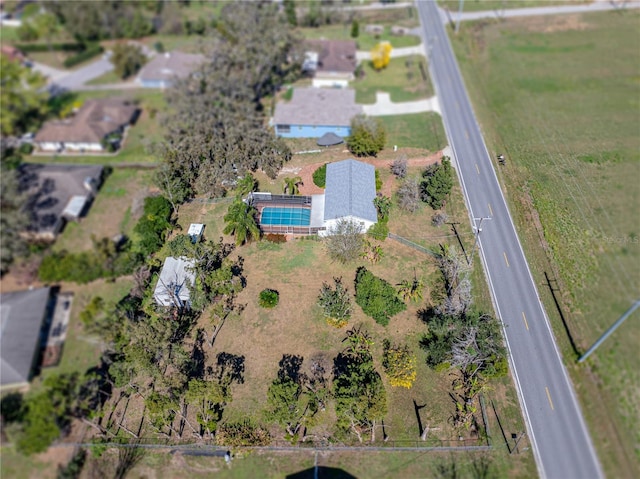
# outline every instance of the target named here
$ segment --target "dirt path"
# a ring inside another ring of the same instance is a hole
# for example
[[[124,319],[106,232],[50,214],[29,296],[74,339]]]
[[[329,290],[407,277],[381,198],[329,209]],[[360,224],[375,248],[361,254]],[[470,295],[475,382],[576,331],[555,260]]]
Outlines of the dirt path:
[[[325,162],[317,162],[303,167],[294,174],[302,178],[303,183],[300,187],[300,194],[305,195],[322,194],[325,190],[316,186],[313,182],[312,176],[314,171]],[[442,156],[442,152],[440,151],[430,155],[422,157],[408,159],[407,164],[409,167],[420,166],[420,167],[429,165],[439,161]],[[363,159],[359,158],[358,161],[360,161],[371,164],[379,168],[388,168],[395,161],[390,159],[384,160],[373,158],[367,158]],[[390,177],[383,185],[381,192],[385,196],[390,197],[392,193],[392,189],[394,182],[394,177]],[[293,172],[289,171],[283,174],[290,174]]]

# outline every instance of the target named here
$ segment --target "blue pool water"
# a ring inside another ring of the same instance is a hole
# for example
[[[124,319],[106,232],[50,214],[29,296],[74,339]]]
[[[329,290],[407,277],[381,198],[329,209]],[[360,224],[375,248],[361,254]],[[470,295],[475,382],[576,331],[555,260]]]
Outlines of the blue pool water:
[[[307,208],[281,207],[265,207],[262,212],[260,223],[264,225],[306,226],[309,226],[310,222],[310,216],[311,210]]]

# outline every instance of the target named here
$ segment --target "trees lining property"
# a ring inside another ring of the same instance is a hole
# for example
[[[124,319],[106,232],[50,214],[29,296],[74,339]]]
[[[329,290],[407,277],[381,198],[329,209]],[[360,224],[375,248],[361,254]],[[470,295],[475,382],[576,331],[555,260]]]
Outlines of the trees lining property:
[[[290,30],[285,18],[278,12],[277,6],[257,2],[253,3],[229,3],[222,9],[216,30],[211,32],[212,49],[206,62],[191,76],[176,82],[173,88],[167,92],[167,100],[173,112],[165,121],[166,140],[159,149],[169,183],[176,183],[190,195],[223,196],[226,190],[237,182],[238,176],[260,168],[273,179],[285,161],[291,159],[291,153],[283,140],[276,138],[264,126],[264,111],[261,101],[265,96],[273,94],[287,79],[294,78],[299,70],[299,58],[295,47],[298,43]]]

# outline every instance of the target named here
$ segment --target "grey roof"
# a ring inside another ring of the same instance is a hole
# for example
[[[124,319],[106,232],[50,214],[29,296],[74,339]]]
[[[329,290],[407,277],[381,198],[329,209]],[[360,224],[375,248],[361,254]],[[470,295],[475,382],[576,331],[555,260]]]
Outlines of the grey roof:
[[[141,69],[138,75],[138,81],[165,81],[173,79],[174,77],[183,78],[187,76],[205,61],[205,56],[198,54],[193,54],[183,53],[179,51],[175,51],[162,54],[158,54]]]
[[[375,170],[374,166],[354,160],[346,160],[327,164],[326,172],[326,182],[324,220],[329,220],[347,216],[352,216],[375,222],[377,221],[377,212],[373,201],[376,197],[375,180]]]
[[[50,294],[50,288],[40,288],[38,289],[2,294],[0,300],[0,386],[20,385],[26,383],[30,380],[33,363],[41,343],[41,330],[49,302]]]
[[[288,102],[281,102],[276,105],[273,121],[276,125],[342,126],[348,127],[352,118],[363,112],[362,106],[355,103],[355,91],[351,89],[300,88],[295,88],[292,99]]]
[[[343,143],[344,139],[332,132],[327,132],[321,137],[316,141],[319,146],[328,146],[337,145]]]
[[[191,270],[194,266],[194,261],[182,258],[167,257],[164,264],[154,291],[154,298],[159,305],[166,306],[170,306],[174,305],[176,296],[182,302],[187,303],[190,297],[189,284],[194,282],[195,278],[195,273]]]
[[[28,195],[27,208],[32,218],[27,231],[43,234],[53,230],[63,212],[68,205],[71,199],[76,196],[91,198],[92,194],[85,182],[90,177],[96,186],[101,184],[103,167],[99,165],[72,165],[50,164],[22,163],[18,170],[19,189]]]
[[[318,58],[317,71],[322,72],[353,73],[357,65],[356,52],[356,42],[352,40],[332,40],[323,39],[319,40],[307,40],[306,46],[309,50],[318,54]]]

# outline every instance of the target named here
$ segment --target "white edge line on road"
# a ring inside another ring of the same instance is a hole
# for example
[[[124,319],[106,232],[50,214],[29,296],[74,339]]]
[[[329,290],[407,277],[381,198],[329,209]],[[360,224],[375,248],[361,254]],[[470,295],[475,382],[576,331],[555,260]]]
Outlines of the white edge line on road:
[[[516,385],[516,392],[524,414],[525,427],[533,446],[532,449],[535,461],[541,478],[547,477],[539,454],[539,450],[524,397],[522,393],[522,386],[513,361],[513,357],[510,345],[507,338],[506,329],[495,294],[495,290],[489,273],[488,267],[480,239],[479,240],[479,252],[483,266],[483,271],[491,293],[491,299],[501,324],[503,334],[503,338],[509,352],[508,359],[511,373]],[[470,223],[473,227],[473,210],[469,201],[469,197],[465,183],[457,167],[456,173],[462,187],[465,192],[464,198],[468,211]],[[441,114],[445,128],[449,144],[454,156],[453,160],[457,165],[457,157],[450,133],[452,132],[445,114]],[[436,77],[433,73],[431,57],[427,55],[427,59],[428,69],[438,98],[443,98],[440,94],[438,81],[435,81]],[[432,53],[432,49],[437,45],[428,38],[424,38],[423,43],[425,50]],[[462,79],[458,66],[457,61],[454,61],[455,68],[458,70],[459,77]],[[451,48],[449,39],[445,28],[445,32],[446,41],[450,48]],[[468,98],[468,93],[463,81],[462,85]],[[488,155],[488,151],[483,138],[482,142]],[[475,121],[475,114],[471,104],[471,109]],[[418,7],[419,16],[424,17],[420,13],[421,10]],[[445,110],[441,105],[441,111]],[[420,19],[422,24],[423,18]],[[501,196],[502,192],[499,187]],[[431,43],[434,43],[430,48]]]

